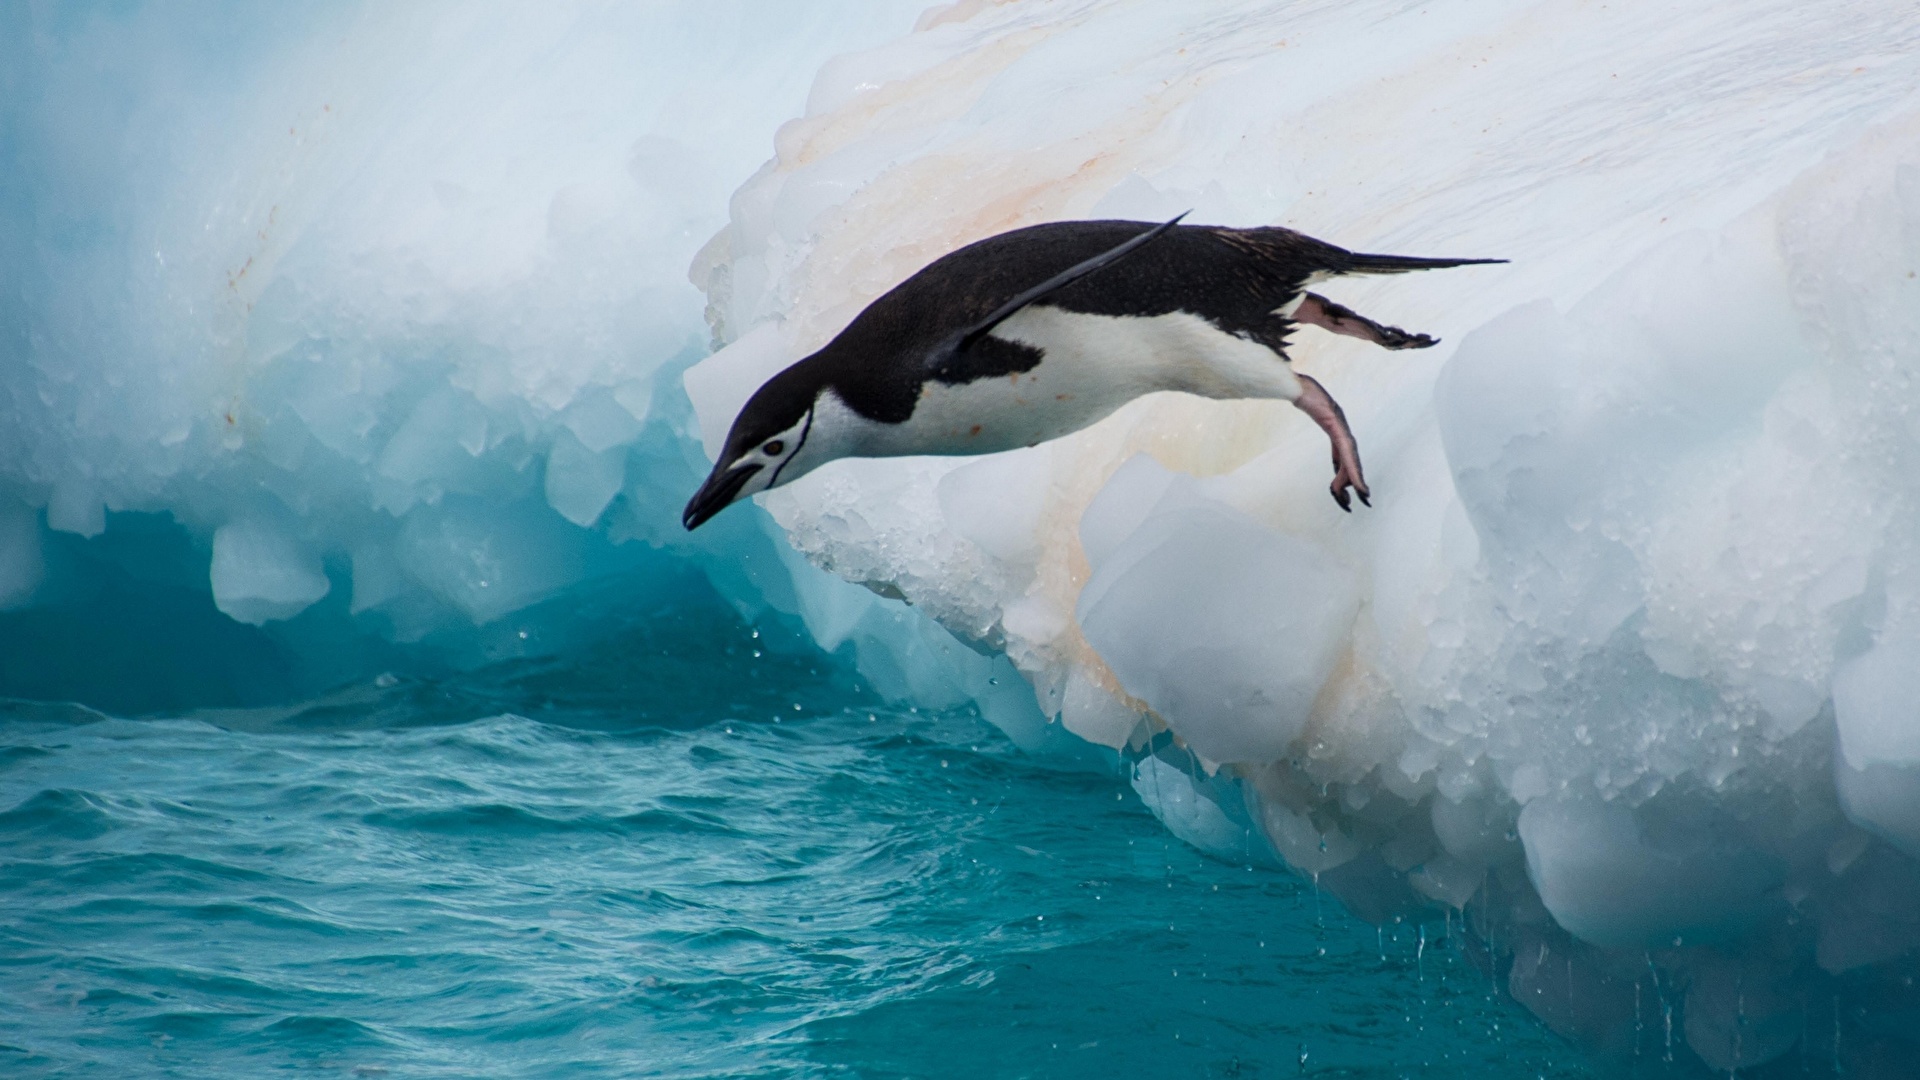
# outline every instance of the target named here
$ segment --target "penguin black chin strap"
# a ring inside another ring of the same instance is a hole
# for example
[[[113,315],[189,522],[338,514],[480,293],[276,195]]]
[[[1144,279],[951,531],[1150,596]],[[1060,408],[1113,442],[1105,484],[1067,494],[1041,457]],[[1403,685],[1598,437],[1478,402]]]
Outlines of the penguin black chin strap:
[[[804,446],[810,432],[814,418],[815,406],[810,406],[807,412],[802,430],[791,453],[775,469],[764,490],[769,490],[778,484],[779,477],[784,468],[796,458]]]

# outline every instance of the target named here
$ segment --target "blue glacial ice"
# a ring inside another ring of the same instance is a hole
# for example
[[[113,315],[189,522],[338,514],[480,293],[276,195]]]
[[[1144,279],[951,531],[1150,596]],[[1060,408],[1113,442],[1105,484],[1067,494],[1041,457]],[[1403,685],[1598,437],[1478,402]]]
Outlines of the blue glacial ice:
[[[241,8],[19,10],[0,46],[0,293],[0,602],[15,620],[81,603],[84,577],[163,549],[204,576],[131,575],[193,589],[293,654],[389,659],[411,647],[500,655],[567,623],[540,605],[595,581],[697,571],[743,612],[783,611],[888,695],[941,708],[969,702],[1029,749],[1125,755],[1169,828],[1203,849],[1281,859],[1373,919],[1449,906],[1502,958],[1508,991],[1559,1033],[1619,1051],[1670,1005],[1692,1054],[1721,1072],[1778,1060],[1843,1004],[1885,1060],[1920,1051],[1895,1030],[1920,957],[1920,380],[1920,14],[1903,3],[1672,5],[1124,3],[842,3],[821,6],[304,8],[271,18]],[[1413,355],[1300,333],[1294,358],[1347,405],[1369,466],[1376,508],[1347,517],[1330,503],[1323,436],[1284,405],[1149,397],[1070,439],[990,458],[838,462],[686,538],[675,516],[733,411],[763,377],[820,344],[875,295],[955,245],[1016,225],[1069,217],[1161,218],[1194,207],[1194,222],[1283,223],[1356,249],[1513,259],[1511,265],[1328,285],[1335,299],[1445,340]],[[668,37],[674,63],[636,66],[611,41]]]

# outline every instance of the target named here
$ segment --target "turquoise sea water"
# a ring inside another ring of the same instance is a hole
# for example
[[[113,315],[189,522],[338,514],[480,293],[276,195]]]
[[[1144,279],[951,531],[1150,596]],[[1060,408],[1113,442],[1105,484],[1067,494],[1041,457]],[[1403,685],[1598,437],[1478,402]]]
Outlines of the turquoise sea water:
[[[581,655],[430,680],[385,678],[304,708],[119,720],[75,707],[13,704],[0,721],[0,1076],[249,1077],[292,1071],[379,1077],[867,1076],[1585,1077],[1581,1059],[1502,999],[1438,926],[1374,929],[1290,875],[1206,859],[1165,833],[1122,777],[1028,758],[975,717],[885,709],[826,661],[764,648],[746,627],[722,622],[628,633]]]

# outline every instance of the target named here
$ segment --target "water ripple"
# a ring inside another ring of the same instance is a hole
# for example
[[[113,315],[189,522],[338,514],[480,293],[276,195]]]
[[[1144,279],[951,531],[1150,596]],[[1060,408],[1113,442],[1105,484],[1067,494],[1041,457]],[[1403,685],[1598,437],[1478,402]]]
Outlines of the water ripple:
[[[0,1056],[2,1075],[254,1077],[287,1068],[322,1068],[330,1075],[439,1076],[1214,1075],[1223,1060],[1264,1063],[1258,1075],[1293,1075],[1299,1045],[1336,1075],[1447,1076],[1585,1076],[1451,952],[1428,945],[1422,982],[1414,973],[1411,936],[1383,966],[1373,931],[1318,908],[1302,884],[1272,871],[1212,863],[1171,840],[1118,777],[1057,769],[1016,753],[976,719],[887,713],[864,701],[766,720],[621,728],[613,712],[580,729],[530,720],[492,689],[477,720],[426,712],[468,699],[403,684],[388,695],[348,695],[292,725],[281,713],[245,717],[252,730],[227,730],[201,720],[122,721],[48,709],[0,720]],[[348,700],[386,723],[356,723]]]
[[[114,828],[112,816],[95,796],[83,791],[59,790],[42,790],[9,810],[0,813],[0,837],[16,838],[41,837],[71,840],[90,840],[106,834]]]

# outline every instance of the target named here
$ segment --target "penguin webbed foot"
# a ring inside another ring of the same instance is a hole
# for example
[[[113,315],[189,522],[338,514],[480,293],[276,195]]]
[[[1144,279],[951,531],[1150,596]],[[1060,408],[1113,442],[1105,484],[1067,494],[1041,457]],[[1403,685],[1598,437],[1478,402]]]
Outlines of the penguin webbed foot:
[[[1391,350],[1414,349],[1425,349],[1437,344],[1440,340],[1424,333],[1414,334],[1397,327],[1383,325],[1379,327],[1380,331],[1378,345]]]
[[[1438,344],[1439,339],[1423,333],[1411,333],[1400,328],[1375,322],[1344,306],[1312,293],[1307,293],[1292,317],[1297,322],[1315,326],[1336,334],[1358,338],[1390,350],[1423,349]]]

